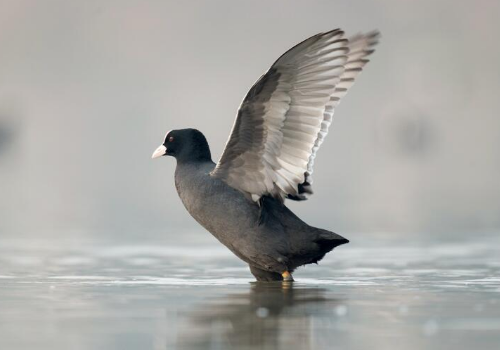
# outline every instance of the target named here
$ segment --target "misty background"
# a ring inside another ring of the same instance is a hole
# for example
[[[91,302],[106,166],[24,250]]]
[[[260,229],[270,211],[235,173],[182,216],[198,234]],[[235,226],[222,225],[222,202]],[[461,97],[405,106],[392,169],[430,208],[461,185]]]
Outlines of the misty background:
[[[149,158],[169,129],[192,127],[202,130],[210,143],[214,162],[219,158],[229,134],[240,102],[256,79],[285,51],[308,36],[340,26],[351,36],[360,31],[380,30],[383,36],[375,54],[337,110],[328,137],[319,152],[315,165],[313,195],[306,203],[286,202],[307,223],[329,229],[351,238],[357,234],[424,235],[478,234],[500,230],[500,89],[499,2],[493,1],[250,1],[54,1],[0,0],[0,237],[122,237],[147,239],[166,237],[202,230],[186,211],[176,193],[173,180],[175,160],[169,157],[153,161]]]

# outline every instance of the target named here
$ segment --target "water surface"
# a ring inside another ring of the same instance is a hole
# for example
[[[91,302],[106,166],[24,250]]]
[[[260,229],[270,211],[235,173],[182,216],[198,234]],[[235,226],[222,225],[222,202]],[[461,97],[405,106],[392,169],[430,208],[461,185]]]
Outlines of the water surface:
[[[318,265],[302,268],[295,273],[296,283],[254,283],[247,267],[214,241],[141,242],[122,243],[100,240],[73,241],[55,240],[0,240],[0,349],[306,349],[498,349],[500,342],[500,239],[492,235],[480,240],[465,238],[448,242],[397,240],[360,240],[339,248]]]

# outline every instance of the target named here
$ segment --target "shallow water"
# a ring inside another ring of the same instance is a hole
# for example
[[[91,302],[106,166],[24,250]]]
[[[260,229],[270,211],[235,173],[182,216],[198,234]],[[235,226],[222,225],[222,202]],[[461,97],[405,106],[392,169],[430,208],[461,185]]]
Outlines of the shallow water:
[[[0,240],[0,349],[454,349],[499,349],[500,340],[500,239],[492,235],[481,239],[465,239],[442,242],[427,240],[358,240],[337,249],[318,265],[302,268],[295,273],[296,283],[254,283],[247,267],[216,242],[191,239],[185,242],[130,243],[117,245],[116,241]]]

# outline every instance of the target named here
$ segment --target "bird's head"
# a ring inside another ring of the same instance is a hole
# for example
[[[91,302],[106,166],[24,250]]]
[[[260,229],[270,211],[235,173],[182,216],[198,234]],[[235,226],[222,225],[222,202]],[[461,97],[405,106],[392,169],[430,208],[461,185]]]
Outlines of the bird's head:
[[[176,158],[178,162],[203,161],[211,161],[211,155],[208,143],[204,135],[199,131],[195,129],[181,129],[177,130],[172,130],[167,133],[163,142],[154,152],[152,156],[153,159],[163,156],[172,156]]]

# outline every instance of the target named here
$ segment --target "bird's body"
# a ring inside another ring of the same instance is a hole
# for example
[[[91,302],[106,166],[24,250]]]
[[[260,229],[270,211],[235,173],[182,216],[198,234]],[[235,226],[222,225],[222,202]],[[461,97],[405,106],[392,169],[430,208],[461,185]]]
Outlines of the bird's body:
[[[185,207],[194,219],[237,256],[248,264],[258,279],[263,280],[279,280],[284,271],[292,272],[299,266],[321,260],[325,254],[335,246],[348,242],[347,240],[331,232],[309,226],[292,213],[284,204],[270,197],[266,197],[261,203],[262,207],[246,198],[244,194],[228,185],[222,180],[213,177],[209,174],[214,170],[215,164],[211,161],[199,161],[197,162],[178,162],[175,173],[175,183],[177,191]],[[263,214],[265,218],[260,220]]]
[[[335,109],[367,62],[366,57],[373,52],[372,48],[377,42],[378,32],[346,38],[343,31],[338,29],[310,37],[287,51],[272,66],[252,87],[240,106],[231,134],[221,157],[217,164],[212,161],[209,145],[204,135],[194,128],[168,131],[163,144],[153,153],[153,158],[168,155],[176,158],[175,185],[183,204],[193,217],[236,255],[249,264],[251,272],[259,280],[292,280],[290,273],[300,266],[317,262],[336,246],[347,243],[346,239],[332,232],[307,225],[286,207],[285,199],[304,201],[311,193],[313,165],[316,154],[326,135]]]

